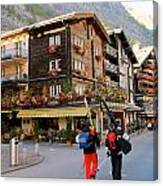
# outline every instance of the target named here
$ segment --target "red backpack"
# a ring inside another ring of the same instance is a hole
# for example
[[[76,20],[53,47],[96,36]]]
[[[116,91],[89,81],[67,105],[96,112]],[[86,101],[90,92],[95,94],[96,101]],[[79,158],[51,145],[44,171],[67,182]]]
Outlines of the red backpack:
[[[108,132],[107,138],[108,144],[111,151],[117,151],[117,134],[114,132],[110,132],[109,134]]]

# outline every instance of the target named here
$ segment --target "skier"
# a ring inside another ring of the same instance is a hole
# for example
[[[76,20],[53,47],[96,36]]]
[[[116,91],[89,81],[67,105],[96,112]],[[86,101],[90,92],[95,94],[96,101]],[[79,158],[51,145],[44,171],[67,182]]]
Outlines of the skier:
[[[107,150],[107,155],[110,156],[111,156],[112,170],[112,174],[113,180],[121,180],[121,176],[122,162],[122,153],[127,154],[131,151],[131,144],[127,141],[129,140],[129,136],[125,132],[123,135],[122,128],[119,126],[114,129],[115,128],[110,128],[106,138],[105,143]]]
[[[97,134],[94,129],[87,126],[85,126],[82,131],[83,131],[78,138],[78,142],[81,149],[83,149],[84,160],[85,172],[85,178],[88,179],[95,179],[98,167],[98,159],[96,151],[96,145],[99,149],[100,145],[100,140],[97,135]]]

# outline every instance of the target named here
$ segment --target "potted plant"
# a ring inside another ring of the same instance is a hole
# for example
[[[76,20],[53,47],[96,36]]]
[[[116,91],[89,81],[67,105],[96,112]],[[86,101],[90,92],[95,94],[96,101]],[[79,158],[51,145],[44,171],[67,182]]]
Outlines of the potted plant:
[[[66,139],[68,145],[71,146],[73,145],[74,137],[74,132],[72,130],[72,117],[68,117],[70,118],[67,118],[67,127],[65,135]]]
[[[33,125],[33,131],[34,141],[35,143],[39,143],[39,139],[40,131],[38,123],[35,122]]]

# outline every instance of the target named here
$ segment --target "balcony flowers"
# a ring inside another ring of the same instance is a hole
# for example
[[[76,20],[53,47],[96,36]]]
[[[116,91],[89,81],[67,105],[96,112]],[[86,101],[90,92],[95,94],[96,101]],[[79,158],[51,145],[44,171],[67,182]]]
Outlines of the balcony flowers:
[[[56,52],[59,46],[60,45],[52,45],[48,47],[48,53],[50,53],[51,54]]]
[[[48,71],[48,75],[51,76],[57,76],[58,74],[61,70],[60,68],[58,69],[53,69]]]

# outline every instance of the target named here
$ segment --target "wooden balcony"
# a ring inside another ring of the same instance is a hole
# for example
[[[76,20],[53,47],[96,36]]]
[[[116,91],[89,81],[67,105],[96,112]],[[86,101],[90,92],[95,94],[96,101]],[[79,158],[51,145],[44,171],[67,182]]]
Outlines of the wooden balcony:
[[[156,65],[154,64],[148,64],[144,66],[145,69],[149,69],[154,70],[156,69]]]
[[[113,64],[106,60],[105,61],[105,67],[106,71],[109,71],[113,73],[118,73],[118,66]]]
[[[117,49],[114,48],[109,45],[106,45],[104,51],[106,53],[111,56],[115,58],[117,58],[118,54],[118,53]]]
[[[157,79],[157,77],[153,75],[149,75],[144,73],[140,73],[142,74],[139,74],[139,80],[143,80],[141,81],[145,80],[151,82],[155,82]]]
[[[110,81],[110,85],[113,87],[118,87],[118,85],[119,83],[115,81]]]
[[[24,73],[19,75],[13,74],[11,74],[3,76],[1,78],[2,81],[20,81],[27,80],[28,76],[28,75]]]
[[[28,54],[28,51],[27,50],[23,50],[19,51],[15,49],[6,49],[4,54],[1,55],[1,57],[2,63],[4,61],[16,59],[21,58],[27,58]]]
[[[148,94],[156,94],[157,92],[157,88],[148,88],[146,89]]]

